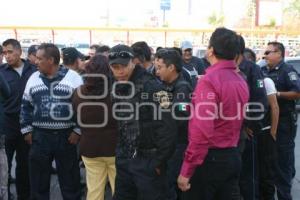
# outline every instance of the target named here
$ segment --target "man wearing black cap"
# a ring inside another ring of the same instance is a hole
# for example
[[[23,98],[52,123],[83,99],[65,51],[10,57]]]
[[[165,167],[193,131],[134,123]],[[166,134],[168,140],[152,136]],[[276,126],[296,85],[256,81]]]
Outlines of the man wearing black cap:
[[[131,48],[125,45],[117,45],[110,50],[109,57],[109,62],[113,75],[116,80],[114,84],[112,93],[114,101],[113,111],[114,117],[118,120],[119,134],[119,139],[116,151],[116,168],[117,172],[114,199],[119,200],[141,199],[144,200],[165,200],[167,188],[166,164],[174,151],[174,147],[176,138],[176,127],[169,110],[171,104],[167,92],[162,90],[160,85],[155,78],[139,65],[134,65],[132,61],[133,56],[133,52]]]
[[[81,73],[82,69],[82,67],[80,67],[84,64],[82,60],[84,59],[84,55],[77,50],[76,48],[72,47],[67,47],[62,50],[63,65],[66,67],[71,69],[79,73]]]
[[[36,53],[39,45],[31,45],[28,49],[27,55],[27,59],[30,64],[35,65],[36,65],[36,58],[37,60],[36,55]]]

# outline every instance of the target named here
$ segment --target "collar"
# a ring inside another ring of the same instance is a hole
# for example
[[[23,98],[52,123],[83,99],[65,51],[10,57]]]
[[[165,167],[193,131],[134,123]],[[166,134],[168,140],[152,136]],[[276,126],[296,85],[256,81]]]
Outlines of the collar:
[[[46,76],[46,75],[42,73],[41,72],[39,76],[42,78],[45,78],[51,80],[55,80],[59,79],[63,77],[67,74],[68,70],[68,68],[64,67],[66,66],[60,65],[58,70],[55,75],[51,79]]]
[[[129,81],[132,81],[133,82],[140,77],[140,75],[146,71],[146,70],[139,65],[135,65],[135,67],[132,73],[130,79],[129,77]]]
[[[25,59],[21,59],[24,65],[24,66],[23,70],[25,67],[28,67],[28,63]],[[13,69],[13,67],[12,67],[8,64],[7,63],[4,67],[6,70],[11,69]]]
[[[164,82],[165,84],[166,90],[170,92],[172,92],[175,88],[175,87],[179,81],[180,81],[184,80],[181,73],[179,73],[177,78],[171,83],[167,84],[169,83]]]
[[[276,71],[280,69],[284,64],[283,58],[275,67],[271,69],[267,66],[267,68],[269,72],[272,71]]]
[[[220,60],[220,61],[211,66],[205,70],[206,74],[211,73],[217,70],[224,69],[232,69],[232,70],[236,69],[236,62],[235,64],[234,60]]]

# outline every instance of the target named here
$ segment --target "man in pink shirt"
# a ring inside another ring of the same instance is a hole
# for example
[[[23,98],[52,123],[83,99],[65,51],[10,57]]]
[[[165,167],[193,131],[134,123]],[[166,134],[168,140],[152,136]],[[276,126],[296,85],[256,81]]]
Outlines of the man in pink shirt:
[[[189,144],[186,150],[184,160],[178,180],[178,186],[182,191],[186,191],[185,195],[188,200],[210,200],[214,199],[227,200],[238,199],[240,198],[238,185],[241,166],[240,154],[237,148],[242,122],[244,118],[246,103],[248,102],[249,94],[247,83],[236,71],[236,66],[234,60],[238,53],[239,49],[239,41],[236,33],[225,28],[217,28],[211,36],[207,53],[207,58],[211,64],[205,74],[198,83],[193,95],[191,113],[192,117],[189,122]]]

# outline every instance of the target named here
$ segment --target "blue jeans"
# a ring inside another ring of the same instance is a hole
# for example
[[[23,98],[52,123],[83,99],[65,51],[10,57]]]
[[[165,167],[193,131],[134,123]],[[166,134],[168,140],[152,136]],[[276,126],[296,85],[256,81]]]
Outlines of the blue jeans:
[[[72,130],[68,129],[62,130],[34,129],[32,137],[32,144],[29,155],[29,169],[31,189],[31,199],[38,200],[49,200],[51,169],[53,159],[55,160],[57,169],[58,178],[62,195],[64,200],[80,200],[80,175],[78,159],[76,148],[76,145],[73,145],[68,142],[68,138]]]

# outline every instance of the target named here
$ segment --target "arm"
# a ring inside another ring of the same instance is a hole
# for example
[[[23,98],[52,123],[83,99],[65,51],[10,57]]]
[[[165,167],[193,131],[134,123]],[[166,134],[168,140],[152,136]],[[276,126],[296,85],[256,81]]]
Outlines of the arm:
[[[277,98],[280,98],[290,100],[296,100],[300,99],[300,92],[292,91],[288,91],[290,92],[277,92]]]
[[[3,76],[4,75],[0,74],[0,92],[1,94],[5,99],[9,97],[11,93],[10,88],[7,82]]]
[[[192,113],[193,115],[189,122],[189,143],[185,153],[185,155],[180,174],[177,181],[178,183],[178,187],[183,191],[189,190],[191,186],[189,181],[193,174],[196,167],[202,164],[208,152],[210,138],[213,136],[214,130],[214,120],[216,117],[217,108],[215,106],[217,105],[216,94],[212,85],[205,80],[202,80],[196,88],[194,95],[194,99],[193,104],[194,108]]]
[[[74,83],[74,89],[75,89],[72,95],[72,106],[74,113],[73,111],[73,116],[72,120],[74,123],[75,124],[73,128],[73,133],[74,133],[80,136],[81,134],[81,132],[80,128],[78,124],[77,117],[77,108],[78,106],[74,103],[74,99],[76,102],[76,98],[78,101],[78,90],[80,90],[80,86],[83,84],[82,77],[81,77],[77,74],[74,75],[77,76],[73,79],[75,80]]]
[[[32,97],[30,93],[30,81],[28,81],[25,88],[22,100],[20,118],[21,132],[24,136],[25,134],[25,140],[28,144],[32,144],[32,134],[33,128],[32,124],[33,118],[33,111],[34,109]]]
[[[278,91],[277,96],[279,98],[285,99],[288,100],[296,100],[300,98],[300,80],[298,74],[295,69],[292,68],[285,71],[285,81],[287,85],[288,90],[286,91]]]
[[[184,161],[181,170],[181,176],[189,178],[193,175],[194,171],[197,166],[202,164],[207,154],[209,146],[210,138],[213,137],[214,129],[214,120],[216,117],[217,108],[217,104],[216,93],[212,85],[206,80],[202,80],[196,89],[194,93],[193,110],[191,113],[192,117],[189,122],[189,144],[186,150],[185,155]]]
[[[271,112],[271,128],[270,133],[275,140],[276,138],[277,128],[279,116],[279,107],[277,102],[276,95],[274,94],[270,95],[268,95],[268,101],[270,106]]]

